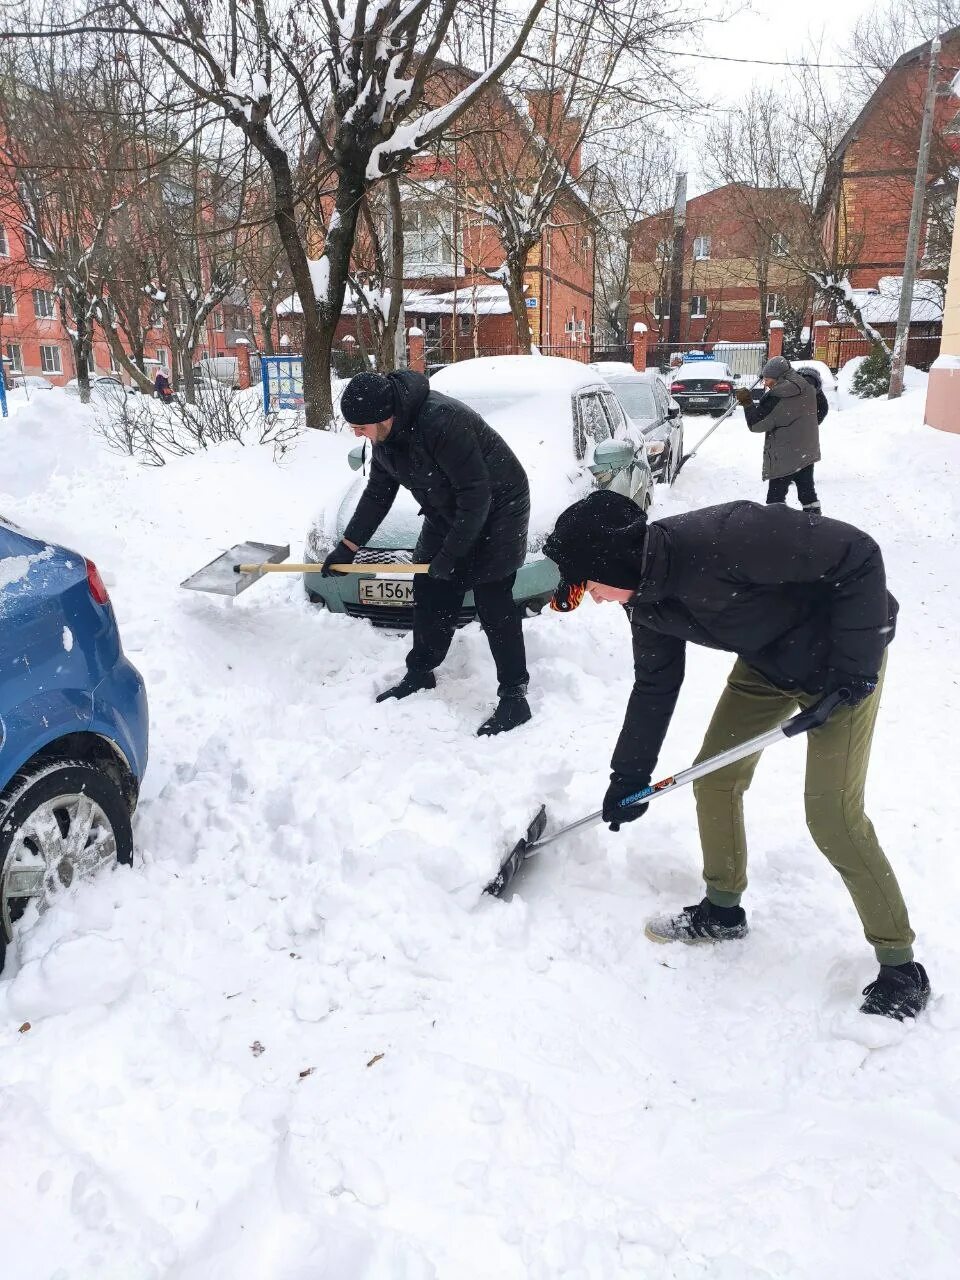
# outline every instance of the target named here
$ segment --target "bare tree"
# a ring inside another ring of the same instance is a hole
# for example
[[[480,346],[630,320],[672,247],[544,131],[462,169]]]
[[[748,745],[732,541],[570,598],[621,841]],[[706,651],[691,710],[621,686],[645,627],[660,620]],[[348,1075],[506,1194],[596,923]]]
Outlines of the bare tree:
[[[409,159],[441,134],[515,61],[547,0],[531,0],[517,24],[500,24],[477,43],[489,53],[482,73],[454,100],[421,112],[422,95],[461,0],[382,0],[377,4],[322,0],[315,10],[290,1],[273,7],[260,0],[248,5],[231,0],[118,0],[91,10],[86,24],[105,24],[134,44],[145,41],[194,102],[209,107],[212,118],[224,118],[268,165],[273,191],[273,214],[303,316],[305,417],[310,426],[326,426],[332,415],[329,380],[330,352],[347,285],[363,196],[386,177],[401,172]],[[298,207],[309,196],[325,231],[319,257],[311,259]],[[308,155],[308,173],[298,162]]]
[[[846,51],[853,73],[853,84],[859,95],[866,98],[876,89],[899,58],[912,48],[930,39],[933,35],[960,26],[960,0],[883,0],[864,12],[856,21]]]

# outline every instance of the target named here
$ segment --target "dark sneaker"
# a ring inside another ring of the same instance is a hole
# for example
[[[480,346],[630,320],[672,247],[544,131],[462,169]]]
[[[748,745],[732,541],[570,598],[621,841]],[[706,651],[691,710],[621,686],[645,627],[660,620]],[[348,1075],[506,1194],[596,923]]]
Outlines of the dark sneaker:
[[[501,698],[495,712],[477,729],[477,736],[490,736],[511,730],[531,720],[531,711],[525,696],[510,696]]]
[[[688,944],[710,943],[742,939],[749,931],[744,910],[740,906],[728,908],[718,907],[705,898],[700,903],[686,907],[676,915],[656,917],[648,921],[644,931],[647,938],[660,944],[677,941]]]
[[[880,965],[879,976],[865,988],[863,993],[866,998],[860,1008],[860,1012],[891,1018],[902,1022],[906,1018],[914,1018],[926,1007],[931,991],[927,974],[923,966],[915,961],[899,966]]]
[[[432,672],[420,673],[408,672],[398,684],[386,690],[377,696],[375,702],[380,703],[392,698],[400,700],[407,697],[421,690],[436,688],[436,678]]]

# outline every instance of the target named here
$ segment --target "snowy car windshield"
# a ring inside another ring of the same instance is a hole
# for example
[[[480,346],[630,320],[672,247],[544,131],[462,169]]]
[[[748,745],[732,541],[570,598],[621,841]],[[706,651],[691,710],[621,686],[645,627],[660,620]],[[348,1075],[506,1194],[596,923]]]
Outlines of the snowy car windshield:
[[[629,418],[636,420],[656,418],[658,415],[652,388],[643,381],[638,379],[612,383],[617,398]]]

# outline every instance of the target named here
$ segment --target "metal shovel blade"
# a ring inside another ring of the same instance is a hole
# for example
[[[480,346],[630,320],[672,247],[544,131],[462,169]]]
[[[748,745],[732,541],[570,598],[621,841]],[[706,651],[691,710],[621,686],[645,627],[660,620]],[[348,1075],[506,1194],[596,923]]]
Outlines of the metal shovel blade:
[[[519,840],[502,864],[496,876],[485,888],[484,892],[495,897],[502,897],[524,862],[528,847],[540,840],[546,827],[547,816],[545,806],[541,806],[528,828],[524,837]]]
[[[281,563],[290,555],[290,546],[251,542],[236,545],[187,578],[180,584],[182,588],[230,597],[234,597],[246,589],[263,576],[263,572],[235,573],[235,566],[242,564],[261,563]]]

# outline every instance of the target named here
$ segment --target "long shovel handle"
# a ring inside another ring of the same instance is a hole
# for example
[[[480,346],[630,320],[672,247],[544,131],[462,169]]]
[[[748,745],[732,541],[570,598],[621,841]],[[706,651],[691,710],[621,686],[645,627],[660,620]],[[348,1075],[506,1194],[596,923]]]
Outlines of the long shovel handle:
[[[336,572],[346,574],[412,574],[427,573],[430,566],[426,564],[392,563],[343,563],[330,566]],[[316,563],[266,563],[262,564],[242,564],[234,566],[234,572],[239,574],[279,572],[310,573],[319,573],[323,565]]]
[[[621,800],[620,807],[627,808],[639,803],[649,802],[785,739],[797,736],[823,725],[834,711],[849,700],[849,690],[839,689],[824,697],[812,707],[795,715],[774,729],[711,757],[707,760],[650,785]],[[533,843],[526,845],[526,852],[531,853],[575,831],[597,824],[603,820],[602,810],[586,816]]]
[[[735,398],[728,407],[708,431],[704,434],[690,453],[682,457],[674,475],[674,479],[684,465],[695,457],[705,442],[735,411],[739,407],[739,402]],[[756,387],[762,378],[758,377],[751,386],[750,390]]]

